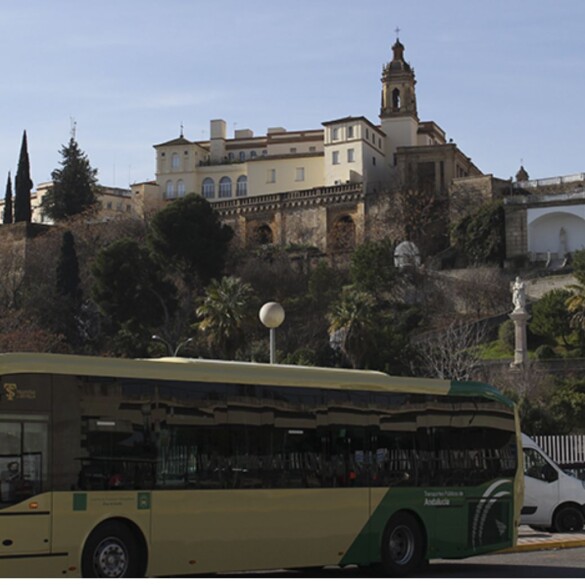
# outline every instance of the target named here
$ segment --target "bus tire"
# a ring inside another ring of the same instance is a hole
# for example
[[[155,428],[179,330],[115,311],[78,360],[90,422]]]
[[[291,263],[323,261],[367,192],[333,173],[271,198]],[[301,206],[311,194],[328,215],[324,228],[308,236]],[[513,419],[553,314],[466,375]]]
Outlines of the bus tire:
[[[415,516],[407,512],[398,512],[391,517],[387,524],[382,537],[381,552],[382,568],[387,575],[400,577],[405,576],[420,568],[424,564],[426,548],[426,540],[420,523]]]
[[[585,522],[584,516],[582,511],[577,505],[568,505],[561,508],[556,511],[553,518],[553,525],[552,527],[554,531],[559,533],[572,532],[577,532],[583,529]]]
[[[130,527],[123,522],[112,520],[98,525],[89,536],[84,547],[82,557],[82,576],[93,578],[135,578],[142,577],[144,573],[143,563],[140,557],[140,547],[134,534]]]

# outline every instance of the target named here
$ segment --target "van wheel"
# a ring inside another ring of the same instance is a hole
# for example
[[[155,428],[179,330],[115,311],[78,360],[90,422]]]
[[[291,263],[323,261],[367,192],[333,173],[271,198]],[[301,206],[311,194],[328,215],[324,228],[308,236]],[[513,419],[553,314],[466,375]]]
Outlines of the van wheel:
[[[82,554],[82,576],[93,578],[107,578],[142,577],[141,562],[139,558],[140,548],[130,528],[121,522],[113,521],[108,521],[96,527],[87,540]]]
[[[555,514],[553,521],[553,528],[555,532],[577,532],[583,530],[585,522],[583,513],[577,506],[568,506],[558,510]]]
[[[389,521],[385,529],[382,539],[381,559],[384,572],[389,575],[401,577],[409,574],[422,566],[425,554],[425,540],[421,526],[417,519],[412,515],[406,512],[397,512]]]

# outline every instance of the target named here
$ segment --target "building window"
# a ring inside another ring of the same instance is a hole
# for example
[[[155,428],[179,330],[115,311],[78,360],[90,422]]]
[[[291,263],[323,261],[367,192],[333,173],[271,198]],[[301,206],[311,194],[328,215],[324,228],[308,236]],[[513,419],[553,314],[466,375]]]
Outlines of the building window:
[[[185,185],[183,181],[182,180],[178,180],[180,181],[177,181],[177,196],[180,197],[184,197],[185,195]]]
[[[339,128],[333,128],[332,131],[332,140],[334,141],[339,140]]]
[[[392,106],[393,110],[400,110],[401,106],[401,101],[400,90],[396,87],[392,92]]]
[[[253,150],[252,150],[250,154],[250,157],[253,159],[257,157],[257,152]]]
[[[353,138],[354,136],[354,127],[353,125],[349,125],[347,129],[347,138]]]
[[[290,148],[290,153],[293,154],[297,153],[297,148],[293,147]]]
[[[180,167],[180,158],[178,154],[179,153],[173,153],[171,157],[171,168],[174,170],[178,170]]]
[[[240,161],[244,161],[246,157],[246,155],[244,151],[240,151],[242,152],[239,152],[239,159]]]
[[[372,165],[375,166],[376,166],[376,157],[372,157]]]
[[[234,161],[234,159],[235,157],[233,152],[230,152],[228,155],[228,159],[230,162]]]
[[[165,189],[165,198],[170,199],[174,197],[174,187],[173,182],[169,180],[166,184]]]
[[[353,148],[349,148],[347,152],[347,162],[355,162],[355,151]]]
[[[238,177],[236,185],[236,194],[238,197],[242,197],[247,196],[247,176],[243,175],[239,177]]]
[[[296,173],[295,180],[298,181],[304,181],[305,179],[305,171],[304,167],[298,167],[300,168],[296,168]]]
[[[314,146],[310,146],[309,148],[309,152],[316,152],[316,147]]]
[[[231,197],[232,193],[232,180],[228,177],[222,177],[219,183],[219,198],[227,198]]]
[[[215,184],[213,178],[206,178],[202,183],[202,194],[204,198],[210,199],[215,197]]]
[[[332,154],[332,164],[335,165],[336,165],[340,163],[339,156],[339,151],[333,151]]]
[[[365,134],[366,140],[369,140],[369,131],[366,127]]]
[[[262,156],[267,156],[267,150],[263,150],[262,152]]]
[[[267,183],[275,183],[276,181],[276,169],[268,169],[267,174]]]

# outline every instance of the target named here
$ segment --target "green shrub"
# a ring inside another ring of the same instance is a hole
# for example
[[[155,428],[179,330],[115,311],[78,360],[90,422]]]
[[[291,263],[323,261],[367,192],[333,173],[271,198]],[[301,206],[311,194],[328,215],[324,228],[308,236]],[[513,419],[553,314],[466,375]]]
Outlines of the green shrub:
[[[557,355],[554,350],[550,345],[541,345],[536,349],[534,353],[534,357],[539,360],[553,359],[557,357]]]
[[[514,350],[515,346],[515,325],[511,320],[507,320],[501,324],[498,330],[498,339],[503,348],[510,350]]]

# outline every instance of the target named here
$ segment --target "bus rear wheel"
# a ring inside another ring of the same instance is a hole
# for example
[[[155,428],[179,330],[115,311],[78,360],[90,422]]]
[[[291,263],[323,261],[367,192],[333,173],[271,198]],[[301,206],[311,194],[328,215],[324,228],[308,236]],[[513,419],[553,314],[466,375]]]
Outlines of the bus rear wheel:
[[[114,521],[108,521],[98,526],[90,535],[84,547],[82,559],[82,576],[93,578],[130,578],[141,577],[141,562],[139,557],[140,549],[130,528],[122,522]]]
[[[399,577],[407,575],[420,568],[424,564],[425,548],[425,540],[421,526],[417,519],[412,514],[405,512],[399,512],[390,518],[383,534],[381,556],[383,569],[386,574]]]

